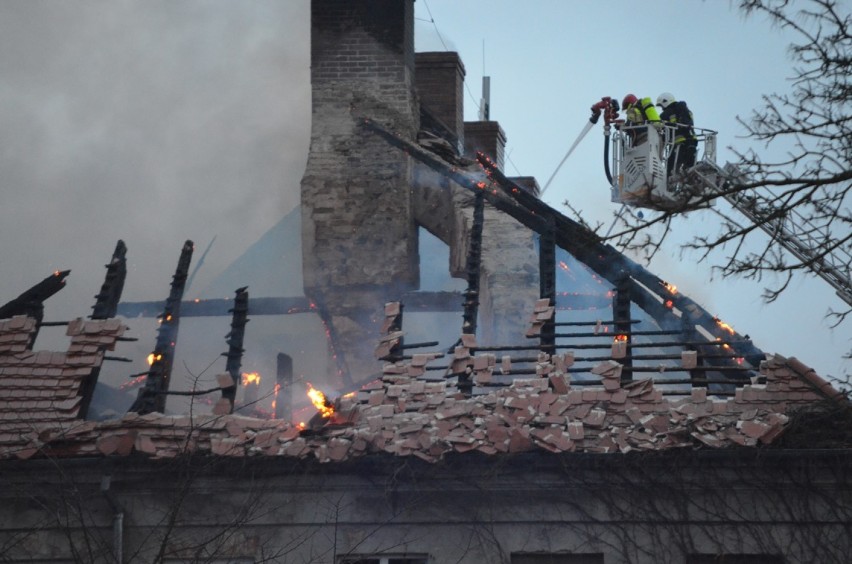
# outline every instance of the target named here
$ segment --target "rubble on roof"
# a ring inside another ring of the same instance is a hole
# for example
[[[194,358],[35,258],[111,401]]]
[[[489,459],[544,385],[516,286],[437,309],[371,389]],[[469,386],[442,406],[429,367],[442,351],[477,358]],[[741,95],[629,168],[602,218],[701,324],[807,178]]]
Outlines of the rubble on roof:
[[[704,387],[691,387],[678,396],[665,396],[652,379],[623,379],[622,364],[613,359],[598,363],[573,384],[568,368],[574,363],[574,351],[552,355],[539,351],[534,376],[514,379],[513,384],[471,396],[461,392],[442,376],[426,376],[427,365],[444,355],[430,352],[390,358],[387,354],[403,337],[392,320],[400,312],[390,304],[385,308],[387,335],[381,339],[375,355],[386,358],[382,379],[327,404],[334,412],[315,415],[307,426],[281,420],[248,418],[215,408],[210,415],[168,416],[155,412],[142,415],[132,412],[119,419],[96,423],[79,420],[80,383],[102,364],[104,350],[111,350],[126,328],[116,319],[97,321],[72,320],[67,329],[72,341],[67,352],[34,352],[26,349],[37,323],[24,316],[0,322],[0,458],[122,456],[133,454],[156,458],[169,458],[192,452],[226,457],[277,456],[335,462],[376,453],[410,456],[434,462],[451,453],[477,452],[488,455],[532,451],[602,453],[621,453],[688,448],[754,447],[769,444],[782,433],[793,409],[826,400],[846,404],[845,396],[796,359],[774,356],[764,360],[752,382],[736,389],[734,398],[715,397]],[[463,333],[449,363],[453,374],[469,374],[478,386],[489,386],[496,369],[503,375],[511,373],[511,358],[478,351],[475,335]],[[555,313],[546,300],[538,301],[531,321],[533,334]]]
[[[808,369],[795,360],[774,356],[760,366],[766,383],[745,385],[730,400],[709,397],[705,388],[694,388],[689,396],[667,399],[651,380],[637,380],[623,385],[618,377],[621,365],[613,361],[603,362],[593,370],[600,376],[602,385],[572,386],[570,376],[560,369],[566,359],[542,355],[539,375],[467,399],[443,381],[422,381],[402,373],[386,375],[382,386],[336,401],[336,412],[320,430],[306,431],[286,421],[256,419],[235,415],[165,416],[156,412],[142,416],[131,412],[120,419],[106,422],[9,420],[11,400],[6,400],[4,420],[0,420],[0,458],[117,456],[138,455],[164,459],[192,452],[226,457],[275,456],[336,462],[376,453],[410,456],[434,462],[451,453],[477,452],[488,455],[531,451],[605,453],[693,448],[753,447],[770,443],[782,433],[790,407],[811,404],[823,398],[819,389],[799,371]],[[477,370],[491,370],[496,367],[490,358],[483,363],[475,355],[472,361]],[[418,366],[432,358],[418,356]]]
[[[38,435],[44,431],[55,433],[61,430],[87,424],[79,420],[83,399],[80,388],[101,367],[105,351],[114,350],[116,341],[124,334],[126,328],[118,319],[98,320],[75,319],[69,323],[66,333],[72,338],[66,352],[32,351],[27,348],[37,327],[36,320],[30,317],[18,316],[0,321],[0,452],[13,451],[17,457],[34,454],[42,440]]]

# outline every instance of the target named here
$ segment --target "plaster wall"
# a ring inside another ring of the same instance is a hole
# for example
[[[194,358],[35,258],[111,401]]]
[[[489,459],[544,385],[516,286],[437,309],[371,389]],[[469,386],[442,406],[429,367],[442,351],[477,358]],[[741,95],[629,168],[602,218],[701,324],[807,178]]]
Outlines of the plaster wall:
[[[580,456],[459,457],[436,466],[398,458],[378,457],[352,464],[318,466],[256,459],[233,464],[175,459],[113,466],[97,460],[27,465],[27,472],[6,463],[0,497],[0,541],[5,558],[73,561],[71,541],[85,562],[111,562],[114,509],[100,490],[103,475],[110,474],[110,495],[123,512],[125,562],[153,562],[160,547],[168,558],[191,563],[238,558],[250,562],[333,563],[346,554],[429,554],[429,562],[510,563],[512,553],[598,553],[609,564],[683,563],[689,554],[757,554],[782,556],[787,563],[843,563],[852,545],[848,531],[850,517],[849,451],[837,451],[830,455],[804,452],[687,454],[658,456]]]

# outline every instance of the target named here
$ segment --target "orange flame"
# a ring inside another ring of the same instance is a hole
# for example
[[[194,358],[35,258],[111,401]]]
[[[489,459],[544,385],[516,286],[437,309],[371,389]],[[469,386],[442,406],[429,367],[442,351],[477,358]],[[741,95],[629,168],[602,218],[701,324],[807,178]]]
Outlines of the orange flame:
[[[280,383],[276,383],[273,389],[273,399],[271,403],[271,409],[274,415],[275,410],[276,410],[278,394],[279,394],[281,388],[281,384]]]
[[[148,355],[147,360],[149,366],[155,364],[153,363],[162,359],[162,355],[160,354],[156,354],[152,352]]]
[[[619,334],[614,337],[614,342],[622,341],[626,342],[628,339],[627,335],[623,334]]]
[[[666,282],[664,282],[664,285],[667,290],[672,294],[677,294],[677,286]]]
[[[732,327],[717,317],[714,317],[714,321],[723,329],[727,331],[732,335],[736,332],[735,331]]]
[[[307,383],[308,389],[307,394],[315,408],[321,413],[322,417],[327,418],[331,417],[334,412],[333,404],[328,400],[324,393],[316,389],[309,383]]]
[[[259,374],[255,372],[250,373],[242,373],[242,386],[248,386],[249,384],[260,385],[261,378]]]

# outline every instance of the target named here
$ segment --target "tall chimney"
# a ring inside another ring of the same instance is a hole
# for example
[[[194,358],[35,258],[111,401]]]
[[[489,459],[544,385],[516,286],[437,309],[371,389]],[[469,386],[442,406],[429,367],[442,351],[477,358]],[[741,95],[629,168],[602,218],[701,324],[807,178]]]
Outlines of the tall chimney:
[[[481,152],[488,156],[496,164],[498,169],[502,171],[504,167],[504,150],[507,139],[505,134],[498,122],[494,121],[464,122],[465,155],[474,159],[477,152]]]
[[[458,152],[462,154],[464,146],[464,111],[463,100],[465,68],[456,52],[422,52],[415,55],[416,65],[416,83],[421,105],[421,111],[437,120],[451,136]]]
[[[337,385],[352,384],[351,375],[363,380],[381,369],[365,345],[378,334],[376,313],[385,302],[400,298],[398,294],[418,287],[417,229],[411,218],[410,160],[403,152],[390,149],[383,140],[359,127],[363,120],[370,118],[412,139],[420,126],[414,97],[413,0],[313,0],[311,7],[312,42],[311,59],[312,99],[313,103],[311,143],[306,170],[301,183],[303,271],[305,294],[314,301],[334,337],[338,353],[338,373],[328,375]]]

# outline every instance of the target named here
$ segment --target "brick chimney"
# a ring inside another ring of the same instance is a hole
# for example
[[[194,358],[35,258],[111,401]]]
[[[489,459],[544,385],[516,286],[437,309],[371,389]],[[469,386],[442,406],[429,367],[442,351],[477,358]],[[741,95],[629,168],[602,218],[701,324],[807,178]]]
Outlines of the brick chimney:
[[[413,0],[313,0],[311,7],[311,37],[312,123],[311,144],[305,173],[301,183],[303,270],[305,292],[316,304],[338,347],[339,373],[366,377],[380,369],[371,352],[363,349],[378,332],[373,316],[384,302],[398,299],[400,293],[418,286],[417,230],[411,218],[410,159],[401,151],[390,149],[382,139],[362,129],[359,124],[367,117],[413,139],[420,125],[414,92]]]
[[[506,136],[498,122],[493,121],[464,122],[464,139],[465,155],[471,158],[475,158],[476,152],[482,152],[491,158],[496,164],[498,168],[502,171],[504,167],[504,150],[506,143]]]
[[[420,99],[421,110],[434,119],[451,135],[459,153],[463,153],[464,143],[464,107],[463,102],[465,67],[456,52],[422,52],[415,55],[416,67],[416,85]],[[428,125],[424,123],[424,128]]]

